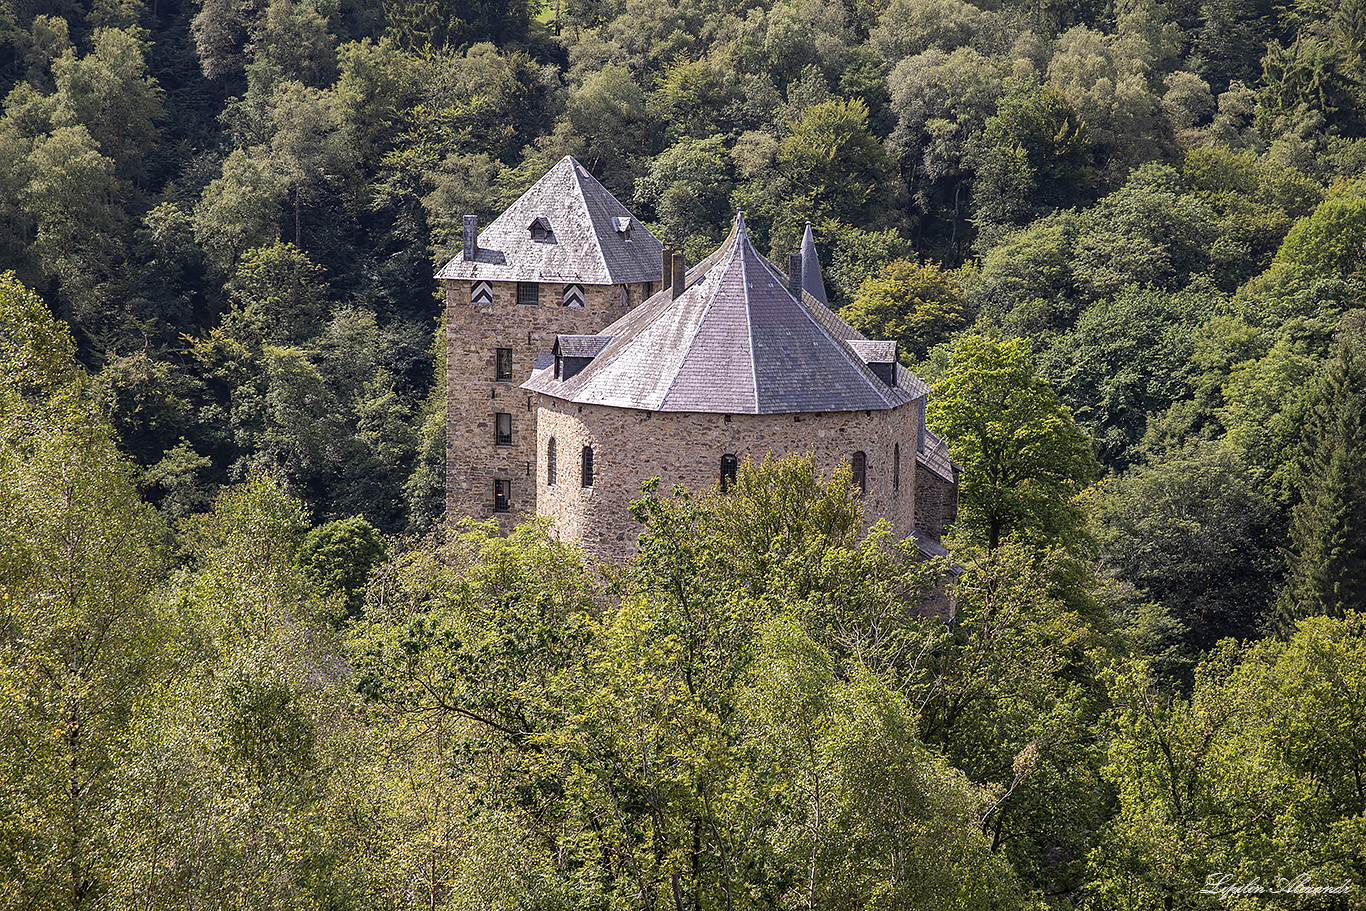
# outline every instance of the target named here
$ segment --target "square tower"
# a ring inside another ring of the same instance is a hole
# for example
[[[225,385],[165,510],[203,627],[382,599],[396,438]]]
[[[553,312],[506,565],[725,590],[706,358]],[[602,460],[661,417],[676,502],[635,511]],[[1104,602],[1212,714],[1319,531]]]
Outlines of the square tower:
[[[536,514],[536,415],[530,395],[519,387],[535,370],[537,353],[551,349],[558,334],[580,335],[598,332],[650,296],[661,272],[662,244],[575,159],[566,156],[481,233],[473,217],[465,217],[463,252],[438,271],[446,296],[447,404],[446,515],[497,518],[506,529],[520,516]]]

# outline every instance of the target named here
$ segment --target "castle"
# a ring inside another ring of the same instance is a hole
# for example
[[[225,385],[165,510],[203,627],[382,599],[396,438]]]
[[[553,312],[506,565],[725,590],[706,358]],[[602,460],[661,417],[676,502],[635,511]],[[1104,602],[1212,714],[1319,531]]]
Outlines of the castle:
[[[741,460],[811,452],[822,471],[849,463],[868,522],[886,518],[898,537],[912,536],[925,555],[943,555],[939,534],[956,515],[959,471],[942,442],[923,424],[928,387],[898,363],[895,342],[867,340],[829,310],[810,226],[783,274],[753,248],[740,214],[719,250],[689,269],[682,254],[665,247],[572,157],[565,157],[481,233],[474,217],[465,217],[463,252],[437,272],[447,295],[447,514],[497,518],[505,527],[526,514],[553,517],[553,530],[600,556],[628,557],[641,530],[626,508],[650,477],[696,490],[732,483]]]

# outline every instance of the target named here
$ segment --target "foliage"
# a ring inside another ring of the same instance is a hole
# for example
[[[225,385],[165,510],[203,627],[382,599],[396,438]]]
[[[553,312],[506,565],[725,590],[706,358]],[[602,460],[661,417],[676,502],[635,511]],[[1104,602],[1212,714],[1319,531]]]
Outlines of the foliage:
[[[1305,885],[1339,889],[1361,875],[1360,838],[1364,796],[1344,762],[1361,748],[1359,726],[1337,722],[1359,708],[1363,693],[1359,657],[1363,641],[1360,614],[1350,613],[1343,619],[1315,618],[1301,622],[1288,641],[1267,640],[1241,653],[1228,641],[1200,664],[1189,701],[1163,694],[1140,662],[1113,681],[1115,730],[1105,774],[1119,789],[1119,812],[1106,829],[1104,842],[1093,855],[1099,897],[1109,903],[1170,904],[1174,909],[1223,907],[1222,900],[1192,888],[1214,875],[1233,885],[1259,878],[1267,887],[1305,874]],[[1316,907],[1323,897],[1304,893],[1286,900],[1300,907]],[[1255,897],[1230,896],[1237,907],[1252,907]]]
[[[311,529],[300,544],[296,562],[320,590],[333,592],[344,597],[348,614],[358,617],[364,601],[366,585],[371,571],[386,557],[386,548],[377,531],[360,516],[330,522]]]
[[[10,902],[29,907],[558,907],[1019,906],[1034,892],[1104,907],[1199,904],[1194,885],[1216,868],[1270,881],[1294,868],[1360,882],[1358,622],[1350,611],[1355,392],[1338,348],[1361,334],[1366,17],[1360,0],[982,3],[851,0],[565,0],[561,3],[66,0],[0,5],[0,271],[0,393],[0,715],[0,866]],[[439,530],[445,456],[444,358],[431,268],[457,245],[464,213],[487,221],[563,155],[572,154],[696,261],[712,249],[735,207],[778,260],[813,223],[833,305],[943,378],[929,409],[965,469],[955,624],[907,615],[940,568],[861,520],[844,475],[823,479],[808,462],[742,467],[735,489],[641,499],[645,549],[629,566],[603,571],[540,531]],[[1219,637],[1254,638],[1279,586],[1287,640],[1217,646]],[[379,537],[419,529],[361,583]],[[1138,662],[1109,676],[1112,618]],[[1084,506],[1102,558],[1094,572],[1079,561]],[[1074,502],[1093,474],[1085,433],[1113,476]],[[1032,340],[1043,385],[1014,335]]]
[[[1195,334],[1213,313],[1214,301],[1196,294],[1167,294],[1130,287],[1112,299],[1098,301],[1082,312],[1071,331],[1057,338],[1040,356],[1040,369],[1056,386],[1060,400],[1071,408],[1076,420],[1096,442],[1098,458],[1106,467],[1121,470],[1133,464],[1147,427],[1148,416],[1165,410],[1174,402],[1187,396],[1195,368]]]
[[[852,303],[840,311],[841,318],[870,338],[897,340],[899,351],[915,359],[923,358],[930,348],[968,324],[967,302],[952,273],[947,273],[934,263],[917,264],[906,260],[897,260],[883,267],[879,276],[865,279]]]
[[[949,369],[936,384],[927,411],[927,423],[948,442],[953,458],[964,468],[959,524],[969,537],[994,550],[1007,535],[1077,546],[1085,540],[1078,509],[1071,499],[1094,477],[1097,466],[1088,441],[1047,381],[1037,375],[1031,363],[1028,343],[1020,339],[999,343],[970,334],[955,343]]]
[[[1366,370],[1360,362],[1360,351],[1346,343],[1327,377],[1321,381],[1310,402],[1301,436],[1301,451],[1293,469],[1298,500],[1291,510],[1287,581],[1276,602],[1283,622],[1316,615],[1343,616],[1346,611],[1361,610],[1366,553],[1363,549],[1362,508],[1366,471],[1362,419],[1366,409]]]
[[[1193,665],[1195,658],[1224,637],[1251,638],[1263,625],[1280,558],[1277,549],[1281,527],[1277,514],[1238,455],[1222,442],[1194,441],[1103,482],[1087,494],[1087,506],[1103,558],[1125,579],[1137,586],[1141,595],[1152,599],[1172,625],[1165,630],[1134,628],[1135,635],[1146,636],[1145,652],[1164,659],[1163,674],[1179,673]]]

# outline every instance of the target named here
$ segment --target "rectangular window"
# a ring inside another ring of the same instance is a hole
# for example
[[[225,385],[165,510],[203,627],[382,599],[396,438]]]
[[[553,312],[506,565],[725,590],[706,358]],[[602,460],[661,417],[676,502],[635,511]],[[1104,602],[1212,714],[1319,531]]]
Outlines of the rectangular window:
[[[496,351],[496,379],[500,381],[512,380],[512,349],[508,348],[498,348]]]
[[[593,485],[593,449],[589,446],[584,446],[582,450],[581,463],[581,486],[585,488],[591,488]]]
[[[511,511],[511,484],[510,480],[496,479],[494,482],[494,512],[505,513]]]
[[[512,415],[509,413],[496,413],[496,445],[509,446],[512,444]]]
[[[538,305],[539,301],[539,284],[534,282],[517,282],[517,303],[523,305]]]

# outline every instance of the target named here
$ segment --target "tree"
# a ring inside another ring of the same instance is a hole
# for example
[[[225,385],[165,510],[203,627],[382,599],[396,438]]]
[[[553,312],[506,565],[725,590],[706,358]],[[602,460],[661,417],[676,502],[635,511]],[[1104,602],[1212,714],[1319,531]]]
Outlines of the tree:
[[[356,516],[321,525],[309,531],[301,541],[296,561],[302,570],[316,582],[320,589],[341,595],[346,603],[347,612],[353,619],[360,616],[365,597],[365,587],[372,570],[386,558],[386,548],[377,531],[362,517]]]
[[[907,58],[922,54],[933,49],[948,54],[969,43],[986,18],[978,8],[961,0],[935,0],[929,3],[918,3],[911,0],[892,0],[880,14],[877,26],[870,31],[869,42],[889,69]]]
[[[31,218],[37,229],[29,252],[44,273],[56,280],[77,322],[89,325],[108,312],[112,282],[125,255],[126,218],[118,203],[120,189],[113,161],[100,153],[92,136],[83,125],[59,127],[37,141],[28,158],[30,179],[19,195],[23,211]]]
[[[132,467],[116,450],[108,427],[81,397],[71,341],[37,298],[6,276],[0,279],[0,333],[6,378],[17,381],[0,391],[0,602],[7,622],[0,640],[0,688],[6,695],[5,719],[0,725],[0,768],[7,811],[0,825],[0,859],[14,900],[36,907],[97,908],[116,883],[121,845],[116,832],[126,819],[122,796],[131,784],[129,730],[160,682],[157,642],[163,634],[150,602],[165,566],[166,532],[157,514],[137,498]]]
[[[226,328],[242,341],[250,344],[271,343],[296,343],[318,336],[327,312],[328,288],[321,268],[309,260],[307,255],[292,244],[276,241],[273,245],[257,247],[242,256],[227,287],[234,310],[225,320]]]
[[[1266,889],[1302,876],[1300,885],[1336,890],[1325,894],[1301,894],[1305,908],[1353,891],[1364,869],[1359,847],[1366,792],[1361,783],[1362,726],[1352,721],[1366,689],[1362,668],[1366,638],[1360,613],[1350,612],[1342,619],[1316,617],[1300,621],[1288,641],[1269,639],[1243,650],[1228,640],[1199,664],[1189,700],[1166,694],[1140,662],[1114,677],[1110,685],[1115,703],[1106,776],[1118,790],[1118,812],[1104,828],[1104,841],[1092,856],[1097,897],[1108,906],[1201,909],[1228,906],[1219,896],[1201,895],[1196,887],[1214,873],[1227,885],[1248,883],[1258,878]]]
[[[500,45],[524,39],[534,10],[540,7],[538,0],[473,0],[384,0],[383,7],[389,34],[403,47],[414,50],[456,48],[479,42],[490,41]]]
[[[1097,466],[1089,443],[1047,381],[1034,373],[1027,342],[1020,339],[999,343],[971,334],[955,343],[948,371],[936,385],[927,410],[927,423],[948,442],[952,456],[964,469],[961,492],[960,523],[971,538],[983,541],[993,551],[1007,535],[1078,545],[1084,538],[1079,511],[1071,499],[1094,478]]]
[[[1005,92],[994,115],[987,120],[983,137],[973,154],[976,176],[973,197],[979,234],[988,242],[995,241],[1008,227],[1068,205],[1087,194],[1090,180],[1088,128],[1062,91],[1050,82],[1011,77],[1004,82]]]
[[[636,180],[635,201],[656,213],[663,229],[663,236],[672,244],[683,246],[692,260],[698,260],[712,249],[719,240],[719,228],[726,223],[733,183],[732,164],[721,137],[714,136],[703,139],[683,139],[654,158],[648,173]]]
[[[124,181],[139,182],[145,178],[148,154],[154,153],[159,138],[157,124],[165,118],[161,87],[147,72],[145,42],[134,31],[111,28],[96,29],[92,51],[79,59],[71,49],[53,62],[57,106],[53,123],[63,126],[79,123],[86,127],[103,155],[115,162],[115,176]]]
[[[918,263],[902,259],[884,266],[879,275],[865,279],[852,303],[840,311],[840,317],[870,338],[897,340],[899,352],[915,359],[923,358],[928,350],[968,324],[968,303],[953,274],[932,263]]]
[[[1301,436],[1301,451],[1295,467],[1297,501],[1292,508],[1286,583],[1277,600],[1277,609],[1284,626],[1298,618],[1320,615],[1342,617],[1346,611],[1366,609],[1366,381],[1366,364],[1362,363],[1360,351],[1350,344],[1344,344],[1328,375],[1318,384]]]
[[[963,567],[954,587],[954,621],[947,631],[935,621],[922,621],[912,638],[920,655],[899,683],[919,710],[918,727],[924,743],[936,747],[975,784],[989,790],[990,801],[981,811],[981,830],[1022,879],[1049,895],[1082,890],[1088,880],[1087,857],[1095,843],[1098,824],[1110,814],[1110,797],[1100,777],[1105,751],[1093,735],[1108,704],[1102,672],[1121,648],[1098,598],[1098,582],[1081,562],[1056,548],[1041,552],[1015,542],[987,552],[975,547],[954,550]]]
[[[221,175],[208,184],[194,210],[194,237],[215,266],[224,273],[231,273],[239,257],[249,249],[269,245],[279,237],[279,208],[287,196],[283,183],[265,161],[235,148],[223,165]]]
[[[965,46],[948,54],[936,48],[900,61],[886,78],[897,123],[889,139],[889,146],[900,154],[903,171],[912,185],[914,201],[920,212],[933,219],[951,213],[945,259],[961,256],[966,236],[960,236],[962,217],[968,205],[972,166],[971,151],[981,143],[987,120],[995,113],[1003,89],[996,61]]]
[[[1112,299],[1097,301],[1080,314],[1072,330],[1056,338],[1040,356],[1040,370],[1055,384],[1060,399],[1072,409],[1076,421],[1095,439],[1100,462],[1119,471],[1135,463],[1151,414],[1160,413],[1176,401],[1187,397],[1195,374],[1195,335],[1214,313],[1215,300],[1191,293],[1164,294],[1131,286]]]
[[[1152,599],[1175,625],[1146,642],[1147,654],[1190,668],[1201,654],[1226,637],[1249,639],[1259,636],[1280,565],[1276,531],[1283,526],[1273,506],[1259,489],[1252,471],[1225,442],[1193,441],[1183,447],[1170,449],[1124,474],[1105,480],[1085,497],[1102,556],[1122,580],[1136,586],[1142,595]]]
[[[793,224],[785,228],[796,239],[799,222],[794,219],[838,218],[848,223],[859,223],[877,207],[876,195],[886,178],[887,161],[881,145],[868,130],[868,109],[861,99],[824,101],[806,110],[777,148],[777,165],[792,186],[799,199],[791,204]],[[775,241],[781,241],[783,232],[775,226]]]
[[[1028,907],[1020,886],[1006,861],[990,850],[978,827],[982,794],[916,736],[915,719],[908,700],[861,667],[841,667],[797,625],[776,617],[758,629],[757,651],[740,704],[741,724],[754,755],[749,774],[766,793],[755,794],[757,806],[774,824],[766,835],[765,854],[789,883],[781,892],[788,906],[821,909],[868,907],[880,902],[899,909]]]

